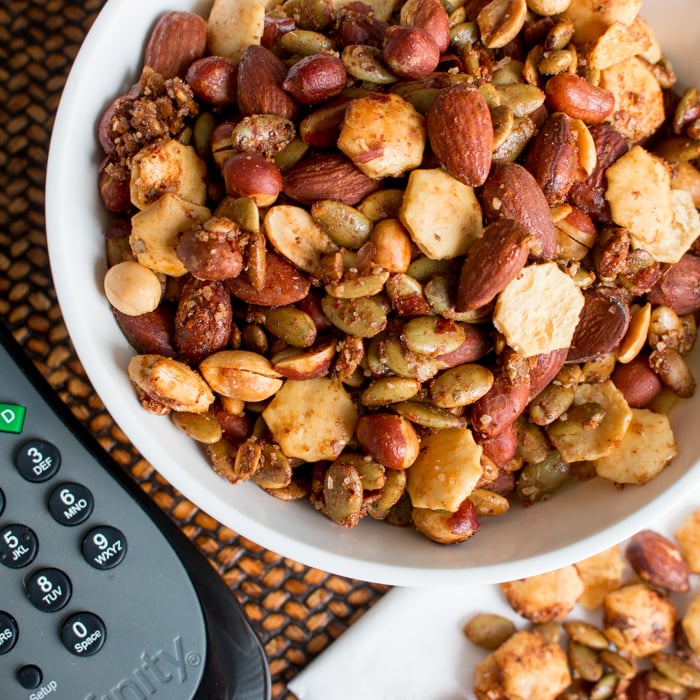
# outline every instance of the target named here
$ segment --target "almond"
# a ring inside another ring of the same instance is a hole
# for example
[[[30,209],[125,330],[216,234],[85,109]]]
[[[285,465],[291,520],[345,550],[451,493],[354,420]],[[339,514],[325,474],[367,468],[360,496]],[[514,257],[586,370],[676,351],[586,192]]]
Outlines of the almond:
[[[640,578],[655,587],[666,591],[681,592],[687,591],[689,587],[689,570],[678,547],[667,538],[660,534],[648,529],[639,532],[631,538],[624,552],[631,566]]]
[[[193,13],[181,11],[171,11],[162,16],[157,22],[152,31],[145,50],[144,65],[148,66],[165,78],[184,77],[188,67],[194,60],[202,57],[206,50],[206,23],[202,17]]]
[[[483,184],[487,178],[491,164],[493,137],[493,128],[489,108],[484,98],[476,87],[464,84],[449,86],[439,91],[427,113],[427,130],[430,143],[437,160],[444,166],[448,173],[466,185],[475,187]]]
[[[532,246],[532,254],[534,258],[543,260],[552,259],[556,253],[556,234],[548,203],[541,189],[530,172],[517,163],[506,163],[494,166],[485,183],[482,193],[482,204],[486,220],[490,222],[502,217],[514,219],[529,233],[537,239]]]
[[[630,313],[628,305],[620,296],[602,289],[584,291],[584,298],[585,302],[571,344],[567,358],[568,362],[582,362],[593,359],[614,350],[622,340],[629,326],[630,318]]]
[[[531,141],[523,162],[524,167],[531,173],[544,193],[549,205],[563,203],[574,183],[582,179],[577,134],[569,117],[561,112],[551,115]]]
[[[379,188],[380,182],[365,175],[347,158],[339,154],[320,153],[304,159],[286,173],[283,190],[285,195],[303,204],[311,204],[315,201],[327,199],[337,200],[353,206],[367,195]]]
[[[514,219],[503,218],[497,220],[484,229],[482,237],[476,240],[470,249],[461,271],[455,306],[456,311],[463,312],[483,307],[490,303],[525,266],[529,253],[529,235]]]
[[[238,65],[237,86],[238,103],[241,113],[245,115],[260,114],[276,114],[291,119],[295,117],[298,109],[294,100],[281,86],[287,75],[287,66],[271,51],[260,45],[251,45],[246,48]]]

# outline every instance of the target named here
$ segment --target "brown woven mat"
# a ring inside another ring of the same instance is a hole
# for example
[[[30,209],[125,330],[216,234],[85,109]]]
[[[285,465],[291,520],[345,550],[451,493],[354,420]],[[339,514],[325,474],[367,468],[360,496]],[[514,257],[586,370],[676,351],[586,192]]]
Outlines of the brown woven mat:
[[[136,451],[114,423],[88,381],[68,338],[57,303],[49,270],[45,236],[43,190],[50,131],[64,82],[83,37],[106,0],[4,0],[0,5],[0,211],[0,312],[58,393],[114,457],[202,551],[238,597],[263,642],[270,661],[274,698],[293,698],[286,689],[288,681],[382,596],[387,587],[338,577],[302,565],[265,550],[216,522],[172,488]]]

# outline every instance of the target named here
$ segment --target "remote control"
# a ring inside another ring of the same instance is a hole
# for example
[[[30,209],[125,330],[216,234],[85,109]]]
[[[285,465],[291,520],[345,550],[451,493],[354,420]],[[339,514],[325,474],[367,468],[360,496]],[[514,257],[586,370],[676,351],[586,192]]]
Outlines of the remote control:
[[[265,652],[231,592],[202,555],[109,456],[56,395],[0,321],[0,635],[0,697],[11,700],[269,700],[271,683]]]

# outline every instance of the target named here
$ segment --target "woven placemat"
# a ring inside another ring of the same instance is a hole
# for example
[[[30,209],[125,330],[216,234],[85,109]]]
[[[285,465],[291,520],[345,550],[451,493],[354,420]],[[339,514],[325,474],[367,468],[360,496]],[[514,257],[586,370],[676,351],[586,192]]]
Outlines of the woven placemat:
[[[270,662],[274,698],[294,698],[285,688],[291,679],[386,592],[386,586],[347,579],[310,568],[266,550],[218,523],[177,492],[140,456],[110,417],[88,380],[72,348],[57,302],[49,270],[44,217],[44,180],[51,126],[66,76],[83,38],[106,0],[39,0],[33,1],[7,0],[0,4],[0,208],[0,313],[59,395],[117,461],[198,546],[236,595],[262,640]]]

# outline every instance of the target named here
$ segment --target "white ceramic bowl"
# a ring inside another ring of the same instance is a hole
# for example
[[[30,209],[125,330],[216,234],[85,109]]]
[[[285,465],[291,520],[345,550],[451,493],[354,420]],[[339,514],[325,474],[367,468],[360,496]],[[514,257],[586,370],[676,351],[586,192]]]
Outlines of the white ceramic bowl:
[[[207,513],[244,536],[277,553],[317,568],[353,578],[397,585],[451,584],[499,582],[537,573],[577,561],[622,540],[679,504],[700,480],[700,429],[700,394],[676,406],[671,417],[680,448],[678,459],[656,479],[643,487],[627,487],[621,493],[608,482],[599,479],[562,491],[549,501],[529,508],[513,507],[506,517],[487,519],[478,535],[461,545],[439,546],[408,528],[396,528],[365,518],[358,527],[347,531],[326,520],[307,503],[282,503],[250,484],[231,487],[212,471],[197,445],[165,419],[147,414],[140,406],[127,377],[126,366],[132,353],[116,324],[102,290],[105,267],[102,232],[106,218],[97,195],[97,170],[101,157],[96,137],[96,124],[107,105],[137,79],[145,40],[156,17],[170,9],[196,10],[206,15],[212,0],[109,0],[86,38],[69,76],[55,123],[48,167],[47,222],[51,266],[59,301],[71,337],[87,373],[112,416],[141,453],[173,485]],[[649,20],[684,84],[700,83],[700,65],[695,58],[700,39],[700,7],[695,0],[646,0],[642,14]],[[692,360],[696,376],[700,378],[699,352]]]

